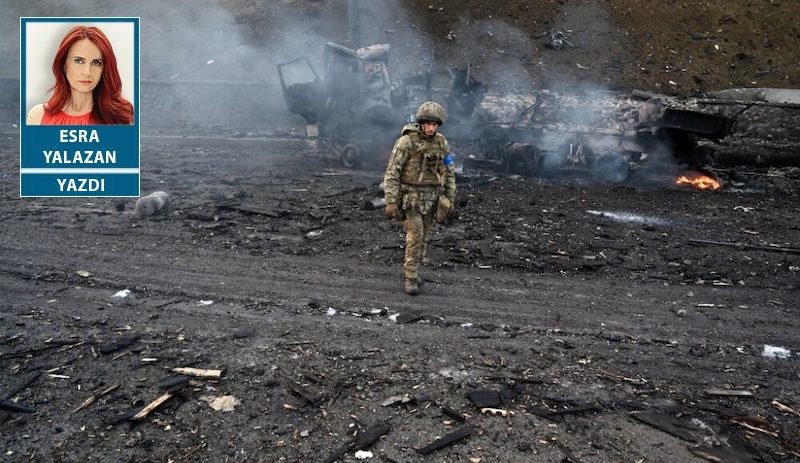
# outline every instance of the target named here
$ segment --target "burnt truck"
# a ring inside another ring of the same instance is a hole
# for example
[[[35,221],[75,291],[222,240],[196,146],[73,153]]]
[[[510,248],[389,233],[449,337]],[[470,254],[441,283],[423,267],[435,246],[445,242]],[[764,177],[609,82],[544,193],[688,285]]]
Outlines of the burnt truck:
[[[501,94],[489,92],[483,95],[471,116],[463,122],[456,121],[454,125],[468,128],[469,133],[455,135],[465,153],[475,158],[491,161],[506,172],[551,177],[566,173],[586,175],[598,181],[624,181],[634,166],[661,163],[701,166],[707,163],[709,157],[702,140],[719,140],[731,134],[735,128],[735,119],[681,107],[670,100],[649,96],[599,91],[570,94],[557,94],[545,90],[530,94]]]
[[[401,126],[412,120],[418,104],[434,97],[443,102],[449,118],[443,129],[458,157],[490,164],[507,172],[529,175],[554,176],[567,172],[588,175],[599,181],[624,181],[634,166],[662,161],[677,162],[699,167],[707,160],[701,140],[720,140],[733,132],[736,118],[700,111],[682,104],[678,99],[641,92],[627,94],[601,91],[559,94],[545,90],[533,93],[495,92],[474,78],[469,67],[451,72],[452,82],[449,90],[437,91],[432,90],[430,68],[416,75],[397,81],[391,79],[388,66],[389,45],[375,45],[355,50],[327,42],[323,54],[324,75],[320,77],[306,56],[277,66],[286,104],[290,112],[303,116],[312,127],[318,127],[318,139],[326,150],[348,167],[370,164],[384,166]]]
[[[431,73],[427,71],[396,81],[391,79],[388,68],[390,44],[377,44],[355,50],[328,41],[323,48],[323,76],[319,75],[309,59],[302,57],[277,65],[278,73],[285,101],[290,112],[302,116],[313,130],[309,135],[318,139],[321,147],[347,167],[356,167],[367,164],[385,163],[402,126],[412,119],[417,105],[431,98]]]

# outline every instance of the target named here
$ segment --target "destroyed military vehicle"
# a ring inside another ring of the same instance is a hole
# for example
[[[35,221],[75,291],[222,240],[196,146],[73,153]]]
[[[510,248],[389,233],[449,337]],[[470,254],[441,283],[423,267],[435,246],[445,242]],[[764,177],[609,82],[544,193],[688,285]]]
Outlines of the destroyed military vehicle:
[[[707,162],[707,154],[701,140],[721,140],[734,130],[736,119],[683,108],[660,99],[610,92],[584,92],[573,94],[555,94],[545,90],[534,94],[502,94],[486,92],[465,124],[470,127],[465,137],[457,133],[454,141],[466,155],[492,162],[507,172],[550,177],[567,172],[585,174],[598,181],[624,181],[634,166],[658,162],[699,167]]]
[[[394,82],[390,77],[387,66],[390,49],[388,44],[373,45],[355,50],[330,42],[324,45],[323,56],[324,73],[321,78],[307,57],[301,57],[277,66],[285,100],[289,111],[304,118],[312,132],[308,134],[318,138],[322,148],[340,160],[344,166],[353,167],[365,164],[386,163],[394,141],[399,135],[400,128],[412,119],[417,106],[431,97],[431,79],[429,71]]]
[[[735,126],[735,118],[701,111],[683,106],[674,99],[638,92],[629,95],[602,91],[559,94],[543,91],[536,93],[496,93],[475,79],[468,64],[465,69],[451,72],[452,84],[447,94],[439,95],[448,113],[448,121],[443,129],[461,162],[466,159],[488,162],[508,172],[552,177],[566,172],[585,174],[599,181],[624,181],[634,166],[664,160],[698,166],[706,160],[701,140],[719,140],[730,134]],[[387,64],[390,45],[375,45],[355,50],[327,42],[323,52],[324,75],[322,79],[305,56],[277,66],[288,110],[302,116],[312,128],[318,128],[317,136],[324,148],[349,168],[364,164],[384,165],[401,127],[412,119],[417,106],[432,97],[430,70],[397,82],[391,80]]]

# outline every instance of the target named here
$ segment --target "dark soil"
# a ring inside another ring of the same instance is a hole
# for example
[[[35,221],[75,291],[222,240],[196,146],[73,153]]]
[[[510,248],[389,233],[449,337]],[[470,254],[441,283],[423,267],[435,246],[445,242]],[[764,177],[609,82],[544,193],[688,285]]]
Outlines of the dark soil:
[[[137,219],[131,199],[19,199],[19,138],[13,131],[0,134],[0,295],[0,371],[2,462],[324,461],[344,448],[338,461],[356,461],[357,437],[376,423],[389,427],[383,439],[366,447],[375,462],[601,462],[800,461],[800,343],[797,299],[800,279],[799,170],[736,165],[711,171],[723,184],[715,193],[675,186],[673,176],[639,171],[624,183],[606,184],[516,176],[468,163],[460,176],[457,215],[433,233],[421,296],[402,294],[402,229],[364,204],[379,195],[380,168],[345,170],[298,138],[216,137],[240,130],[223,120],[205,127],[185,124],[166,107],[146,117],[172,120],[173,138],[142,135],[142,193],[167,190],[175,200],[167,216]],[[684,93],[739,86],[783,87],[800,85],[795,2],[716,2],[551,1],[488,2],[414,1],[409,21],[382,33],[396,38],[404,27],[427,31],[435,40],[436,76],[470,60],[488,84],[498,64],[518,69],[538,87],[578,82],[604,87]],[[222,1],[254,44],[271,40],[290,19],[305,18],[315,34],[347,37],[344,23],[330,19],[346,10],[345,2],[309,1]],[[180,380],[167,400],[138,421],[131,418],[163,394],[176,366],[224,370],[223,378]],[[423,457],[419,449],[466,425],[474,426],[468,437]],[[549,29],[563,29],[576,48],[546,49],[539,34]],[[208,400],[233,395],[240,403],[231,411],[214,411]],[[469,398],[483,391],[506,416],[494,415]],[[774,347],[789,351],[786,358],[764,356]],[[496,52],[485,55],[474,44],[485,42]],[[764,129],[754,120],[748,135]]]
[[[0,261],[2,292],[2,392],[38,373],[32,384],[14,396],[15,402],[37,412],[2,415],[7,461],[321,461],[366,426],[384,422],[391,431],[370,449],[379,461],[688,461],[699,461],[688,449],[744,439],[753,450],[731,450],[767,461],[797,461],[799,418],[778,410],[772,400],[800,409],[796,294],[800,262],[796,203],[800,177],[792,170],[739,173],[719,192],[617,185],[563,184],[472,169],[459,178],[459,217],[434,232],[422,295],[412,298],[401,293],[401,227],[362,205],[376,194],[380,171],[348,171],[302,147],[252,141],[218,149],[188,138],[179,145],[146,138],[143,156],[144,192],[168,187],[176,202],[168,217],[136,220],[130,200],[15,200],[16,176],[7,174],[0,217],[4,240]],[[164,393],[160,385],[179,366],[227,370],[223,379],[192,382],[140,422],[124,419]],[[416,450],[461,426],[444,409],[464,414],[476,428],[468,439],[423,458]],[[475,390],[506,391],[499,408],[514,414],[504,417],[483,414],[467,398]],[[686,426],[681,439],[632,419],[639,412],[658,413]],[[242,403],[231,412],[213,411],[203,397],[235,396]],[[14,137],[3,142],[4,172],[13,170]],[[765,344],[791,350],[788,359],[764,358]],[[592,410],[544,418],[541,412],[587,406]],[[119,387],[77,412],[84,400],[119,382]],[[713,388],[751,393],[745,398],[707,395]],[[409,403],[381,406],[394,395],[409,395]],[[132,290],[126,298],[112,297],[124,288]],[[111,343],[134,340],[115,351]],[[354,461],[352,450],[339,461]]]
[[[488,2],[481,0],[416,0],[402,3],[404,9],[383,0],[365,2],[363,43],[390,43],[395,47],[398,67],[406,70],[412,57],[433,51],[436,72],[444,77],[448,67],[464,68],[469,61],[478,79],[491,84],[514,81],[517,87],[561,89],[583,86],[616,90],[644,89],[671,94],[685,94],[736,87],[764,87],[795,88],[800,86],[800,27],[797,22],[798,4],[793,1],[742,1],[736,2],[629,0],[543,0]],[[267,2],[255,0],[226,0],[222,3],[236,14],[238,21],[254,43],[268,45],[284,37],[297,22],[302,22],[308,31],[327,39],[351,45],[347,17],[347,1],[296,0],[281,2]],[[550,31],[562,31],[570,43],[557,50],[546,47]],[[281,18],[279,25],[272,19]]]

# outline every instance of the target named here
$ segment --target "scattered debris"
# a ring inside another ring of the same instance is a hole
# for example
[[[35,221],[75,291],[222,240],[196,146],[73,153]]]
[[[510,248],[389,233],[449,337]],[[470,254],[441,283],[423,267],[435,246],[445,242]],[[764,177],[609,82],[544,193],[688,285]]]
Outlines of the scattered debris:
[[[733,247],[743,250],[752,250],[772,252],[778,252],[790,254],[800,254],[800,249],[775,246],[750,245],[742,242],[723,242],[710,240],[694,239],[689,239],[688,242],[694,245],[709,245]]]
[[[800,417],[800,412],[794,409],[783,404],[777,400],[774,400],[770,403],[774,406],[779,410],[785,412],[785,413],[789,413],[794,415]]]
[[[317,230],[313,230],[309,232],[306,234],[306,238],[312,239],[314,238],[318,238],[323,234],[323,230],[319,229]]]
[[[732,432],[728,437],[721,445],[694,447],[690,447],[689,451],[694,455],[712,462],[719,463],[755,463],[763,460],[755,449],[736,432]]]
[[[559,421],[559,418],[568,415],[595,412],[600,412],[601,410],[598,406],[592,405],[579,406],[554,410],[547,409],[530,405],[527,410],[536,415],[551,421]]]
[[[173,392],[182,388],[189,384],[190,380],[189,376],[181,375],[166,378],[158,383],[158,388],[163,389],[167,391]]]
[[[364,209],[369,210],[373,210],[377,209],[382,208],[386,205],[384,197],[377,197],[372,199],[365,202],[364,205]]]
[[[503,409],[493,408],[487,407],[485,408],[481,408],[480,411],[483,414],[506,417],[510,415],[512,416],[516,413]]]
[[[403,314],[398,314],[388,317],[398,324],[407,324],[415,322],[423,319],[424,317],[422,315],[413,313],[401,313]]]
[[[420,449],[417,449],[417,452],[423,455],[427,455],[435,451],[455,443],[463,439],[470,437],[472,433],[476,428],[473,424],[466,424],[452,432],[434,441],[430,444]]]
[[[791,353],[789,349],[782,347],[768,345],[764,345],[762,356],[767,358],[776,359],[786,359],[790,357]]]
[[[730,418],[730,422],[734,423],[747,429],[753,431],[765,434],[774,437],[778,437],[778,433],[770,430],[766,428],[767,424],[765,420],[759,417],[745,416],[747,417],[735,418]]]
[[[0,409],[9,411],[13,412],[24,413],[35,413],[36,411],[35,409],[21,405],[15,402],[8,400],[0,400]]]
[[[668,220],[657,217],[646,216],[629,212],[603,211],[591,210],[587,210],[587,214],[608,218],[615,221],[656,226],[670,225],[672,223]]]
[[[188,367],[177,367],[172,369],[173,372],[183,375],[196,377],[207,378],[219,378],[223,377],[226,373],[226,369],[200,369]]]
[[[141,197],[136,201],[135,210],[139,218],[149,217],[156,215],[168,215],[169,211],[169,207],[171,203],[171,199],[169,194],[163,191],[156,191],[148,195]]]
[[[28,375],[19,383],[16,386],[12,387],[3,394],[1,398],[7,400],[11,400],[17,395],[21,392],[27,389],[34,381],[40,377],[42,371],[35,371]]]
[[[697,443],[698,439],[695,434],[697,428],[690,423],[671,416],[660,413],[652,412],[639,412],[628,415],[641,422],[681,439],[691,443]]]
[[[461,423],[465,423],[466,419],[465,415],[456,411],[448,407],[444,406],[441,408],[443,415],[444,415],[457,421]]]
[[[500,392],[495,390],[476,390],[468,392],[467,397],[477,408],[495,408],[501,405],[502,403]]]
[[[353,450],[358,451],[366,450],[377,442],[382,436],[386,435],[390,431],[390,427],[382,422],[371,426],[365,429],[360,430],[354,439],[340,447],[324,460],[324,463],[332,463],[338,460],[348,452]]]
[[[217,204],[218,209],[228,209],[238,211],[250,215],[260,215],[272,218],[280,218],[287,215],[291,212],[287,210],[281,210],[267,209],[261,206],[254,204],[244,204],[233,201]]]
[[[574,45],[567,39],[564,31],[556,30],[552,30],[547,33],[548,39],[545,46],[548,48],[558,50],[562,49],[565,44],[574,49]]]
[[[131,345],[141,338],[137,335],[132,335],[130,336],[123,336],[117,340],[99,347],[98,350],[101,354],[105,354],[105,355],[113,353],[125,348]]]
[[[304,399],[310,404],[315,404],[321,401],[325,396],[321,393],[312,391],[311,389],[292,380],[288,378],[283,378],[291,390],[300,396]]]
[[[126,298],[131,292],[131,290],[129,289],[126,289],[119,291],[110,297],[115,298]]]
[[[409,403],[413,400],[411,396],[407,394],[402,395],[395,395],[388,398],[384,400],[381,404],[384,407],[393,406],[393,405]]]
[[[108,387],[93,395],[88,398],[79,406],[72,411],[74,413],[84,408],[85,408],[93,403],[99,398],[117,389],[120,385],[120,383],[115,383]]]
[[[152,412],[171,398],[173,397],[173,393],[167,392],[153,401],[142,409],[129,418],[129,420],[134,421],[139,421],[145,418]]]
[[[212,409],[216,411],[229,412],[234,411],[235,406],[242,404],[235,396],[229,395],[215,397],[211,396],[206,396],[200,397],[200,400],[207,402]]]
[[[706,394],[712,396],[719,396],[742,397],[751,397],[754,395],[751,391],[743,390],[731,390],[711,388],[705,391]]]

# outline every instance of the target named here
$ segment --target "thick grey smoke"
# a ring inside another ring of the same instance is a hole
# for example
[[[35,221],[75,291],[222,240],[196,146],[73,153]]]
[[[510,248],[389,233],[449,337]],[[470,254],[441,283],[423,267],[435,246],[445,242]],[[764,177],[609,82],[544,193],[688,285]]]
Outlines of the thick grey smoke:
[[[143,83],[140,102],[143,125],[178,124],[196,124],[247,129],[300,125],[303,121],[288,114],[280,88],[276,65],[300,56],[307,56],[322,78],[321,58],[324,43],[330,41],[349,47],[388,42],[392,47],[390,70],[394,79],[420,73],[428,68],[432,47],[399,0],[360,1],[360,43],[351,43],[348,16],[348,0],[256,2],[204,0],[192,0],[120,2],[111,0],[81,0],[22,2],[11,0],[0,0],[0,8],[3,12],[0,52],[5,59],[0,77],[17,77],[19,67],[18,17],[58,16],[65,17],[140,17],[140,74]]]
[[[2,34],[0,42],[4,65],[0,77],[18,77],[19,67],[19,17],[140,17],[140,75],[143,83],[140,94],[143,126],[194,124],[250,128],[295,125],[299,122],[287,114],[281,94],[275,64],[299,55],[305,55],[318,60],[325,40],[336,40],[336,37],[322,37],[305,27],[301,18],[283,14],[293,7],[285,2],[265,2],[259,10],[243,11],[238,18],[236,2],[221,3],[213,0],[198,0],[120,2],[109,0],[81,0],[24,2],[0,0]]]

